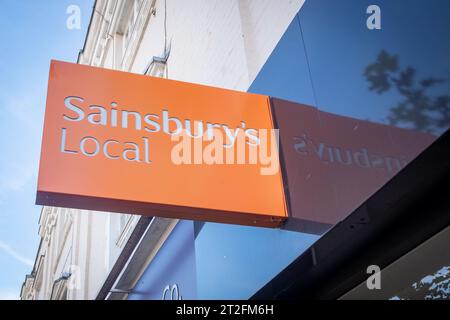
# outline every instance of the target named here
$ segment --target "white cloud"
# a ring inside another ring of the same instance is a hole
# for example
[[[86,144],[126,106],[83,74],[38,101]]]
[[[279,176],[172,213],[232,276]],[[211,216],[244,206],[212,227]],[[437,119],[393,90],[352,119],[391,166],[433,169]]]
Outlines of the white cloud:
[[[25,257],[15,250],[9,245],[5,243],[2,241],[0,241],[0,250],[4,252],[12,257],[16,260],[28,266],[32,267],[34,263],[33,262],[32,260]]]

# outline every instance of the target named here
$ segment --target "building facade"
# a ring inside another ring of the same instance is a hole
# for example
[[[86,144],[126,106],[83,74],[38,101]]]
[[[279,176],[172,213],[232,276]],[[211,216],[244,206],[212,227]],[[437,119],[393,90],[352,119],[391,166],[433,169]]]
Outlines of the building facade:
[[[370,1],[362,0],[351,4],[325,0],[108,0],[96,0],[83,50],[79,54],[78,63],[82,64],[242,91],[264,94],[309,105],[318,111],[394,127],[398,127],[438,136],[449,127],[449,82],[438,80],[448,78],[450,49],[449,4],[443,0],[429,6],[422,1],[380,1],[376,9]],[[291,220],[280,229],[271,229],[138,216],[131,213],[122,214],[44,207],[41,214],[39,233],[42,238],[32,273],[26,277],[21,294],[22,299],[248,299],[325,234],[334,225],[325,224],[320,228],[311,228],[307,222]],[[295,189],[308,188],[310,196],[301,199],[313,212],[328,202],[346,210],[338,221],[353,211],[396,173],[376,166],[370,168],[378,182],[359,195],[361,184],[356,175],[349,178],[338,168],[346,163],[328,160],[320,164],[328,168],[336,166],[336,172],[317,181],[311,173],[287,177],[296,181]],[[378,140],[382,148],[389,144],[389,150],[415,150],[406,163],[428,146],[426,141],[414,147],[394,137],[390,128]],[[333,139],[336,135],[331,125],[320,117],[320,129],[327,140],[310,142],[320,157],[320,148],[336,150]],[[351,128],[364,146],[364,136],[358,135],[358,123]],[[329,197],[320,197],[325,184],[329,190]],[[348,181],[347,188],[340,187],[342,179]]]
[[[251,0],[236,1],[204,0],[187,1],[175,0],[164,1],[156,0],[98,0],[95,4],[84,48],[80,53],[78,63],[124,71],[238,90],[246,91],[289,24],[302,5],[304,0],[271,1]],[[39,234],[42,238],[33,270],[24,283],[21,294],[22,299],[95,299],[141,217],[134,215],[95,212],[71,209],[43,207],[40,220]],[[168,233],[177,222],[161,220]]]

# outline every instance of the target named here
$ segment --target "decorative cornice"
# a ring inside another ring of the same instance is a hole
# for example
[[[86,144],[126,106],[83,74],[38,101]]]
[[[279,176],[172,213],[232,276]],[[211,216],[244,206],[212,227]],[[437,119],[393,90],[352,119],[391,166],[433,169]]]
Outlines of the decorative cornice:
[[[90,27],[86,36],[86,41],[85,46],[79,57],[79,63],[95,66],[104,66],[105,60],[113,38],[117,34],[123,34],[125,26],[128,22],[130,11],[134,2],[125,0],[112,0],[110,1],[98,0],[95,6]],[[121,66],[121,70],[129,70],[135,59],[136,53],[150,18],[155,9],[156,0],[143,0],[139,10],[138,17],[132,29],[132,33],[129,37],[133,40],[127,46],[123,54]]]

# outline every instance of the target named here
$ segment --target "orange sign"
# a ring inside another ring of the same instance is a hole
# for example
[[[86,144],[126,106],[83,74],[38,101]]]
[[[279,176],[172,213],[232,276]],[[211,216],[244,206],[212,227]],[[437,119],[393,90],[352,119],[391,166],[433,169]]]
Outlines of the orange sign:
[[[233,91],[62,62],[52,61],[51,65],[40,164],[36,203],[43,205],[140,214],[145,215],[272,227],[280,225],[287,216],[283,186],[277,153],[262,153],[262,146],[277,145],[263,133],[273,130],[269,97]]]

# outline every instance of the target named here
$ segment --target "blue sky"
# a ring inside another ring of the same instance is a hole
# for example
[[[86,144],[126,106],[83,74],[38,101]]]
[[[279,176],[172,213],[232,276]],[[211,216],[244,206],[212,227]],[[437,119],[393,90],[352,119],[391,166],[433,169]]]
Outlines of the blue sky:
[[[0,175],[0,299],[19,298],[20,288],[26,274],[31,272],[39,242],[38,229],[38,221],[41,207],[34,205],[35,198],[42,129],[50,59],[55,59],[76,62],[78,52],[82,48],[92,9],[93,0],[3,0],[0,15],[0,30],[2,45],[0,55]],[[78,5],[81,10],[81,29],[68,29],[65,24],[69,16],[66,12],[68,5]]]

